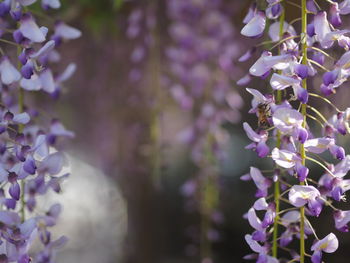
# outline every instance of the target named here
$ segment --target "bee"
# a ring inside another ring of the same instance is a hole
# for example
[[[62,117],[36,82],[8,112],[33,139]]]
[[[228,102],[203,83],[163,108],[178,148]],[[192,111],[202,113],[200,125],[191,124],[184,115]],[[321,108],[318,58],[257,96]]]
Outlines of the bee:
[[[269,103],[261,103],[257,106],[258,124],[258,128],[261,129],[265,129],[270,127],[270,123],[269,118],[271,118],[271,108]]]

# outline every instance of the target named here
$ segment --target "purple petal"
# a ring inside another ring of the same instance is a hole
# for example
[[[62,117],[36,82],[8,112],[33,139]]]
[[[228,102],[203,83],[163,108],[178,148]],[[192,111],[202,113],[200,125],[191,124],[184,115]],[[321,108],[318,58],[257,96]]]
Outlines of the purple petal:
[[[49,93],[51,93],[55,91],[55,82],[53,76],[53,75],[50,69],[46,69],[40,74],[39,78],[41,82],[43,90]]]
[[[28,173],[29,174],[34,175],[36,171],[36,167],[37,169],[34,159],[30,156],[29,155],[24,163],[23,167],[24,171]]]
[[[311,257],[311,259],[312,263],[321,263],[322,261],[322,252],[320,251],[315,251]]]
[[[310,200],[308,203],[308,207],[312,215],[318,217],[320,214],[322,210],[322,205],[319,201],[315,200]]]
[[[38,58],[38,57],[47,55],[48,53],[54,49],[55,45],[55,41],[51,40],[49,41],[42,47],[36,52],[29,56],[31,58]]]
[[[20,187],[18,183],[16,182],[12,184],[9,189],[9,193],[12,198],[18,201],[20,197]]]
[[[81,37],[81,31],[77,29],[67,25],[65,23],[61,22],[60,22],[56,24],[55,29],[55,35],[67,40],[74,39]]]
[[[27,61],[27,62],[21,69],[22,76],[26,79],[30,79],[31,77],[34,73],[34,65],[32,61],[30,60]]]
[[[20,80],[21,76],[21,75],[18,71],[11,63],[7,57],[3,57],[1,62],[0,64],[0,68],[1,80],[5,85],[9,85],[15,82]]]
[[[14,115],[13,120],[13,122],[22,124],[26,124],[30,121],[30,117],[28,113],[24,112],[19,114]]]
[[[0,211],[0,222],[4,223],[5,224],[10,226],[13,225],[19,224],[21,220],[18,214],[14,212],[6,211]]]
[[[308,176],[309,170],[308,168],[304,166],[300,163],[299,162],[296,166],[296,170],[299,181],[301,182],[305,181],[306,177]]]
[[[53,9],[57,9],[61,7],[61,4],[59,0],[42,0],[42,5],[44,9],[52,8]]]
[[[36,43],[40,43],[45,41],[45,36],[33,19],[30,15],[26,14],[25,16],[24,14],[20,22],[20,26],[19,29],[23,36]]]
[[[264,13],[260,11],[258,11],[250,21],[242,28],[241,33],[243,35],[249,37],[257,37],[261,35],[264,31],[266,23],[266,18]]]
[[[301,64],[297,64],[294,68],[295,73],[302,79],[303,79],[307,78],[308,74],[308,66]]]
[[[338,76],[338,71],[329,71],[331,72],[326,72],[323,76],[323,81],[324,85],[329,86],[327,85],[333,84],[336,80]]]
[[[257,145],[256,147],[256,151],[258,155],[258,157],[263,158],[264,158],[269,154],[270,150],[266,143],[264,141],[260,141]]]

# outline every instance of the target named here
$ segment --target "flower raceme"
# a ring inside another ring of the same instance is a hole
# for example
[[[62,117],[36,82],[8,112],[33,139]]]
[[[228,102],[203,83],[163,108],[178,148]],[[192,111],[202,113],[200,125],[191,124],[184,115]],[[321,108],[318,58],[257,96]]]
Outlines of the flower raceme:
[[[61,189],[61,183],[69,176],[62,171],[66,161],[64,153],[57,148],[61,140],[74,137],[74,133],[66,129],[58,119],[53,119],[47,126],[41,125],[41,114],[26,103],[25,91],[44,91],[54,99],[58,98],[64,83],[75,72],[75,64],[69,64],[63,72],[56,72],[51,65],[61,59],[57,49],[66,41],[80,37],[80,31],[61,22],[57,22],[51,32],[47,27],[40,25],[45,22],[44,15],[37,19],[30,11],[36,0],[5,0],[0,3],[0,14],[1,22],[0,39],[3,44],[0,50],[1,55],[0,62],[1,97],[0,108],[0,197],[1,208],[0,215],[1,234],[0,249],[0,261],[25,263],[34,261],[39,263],[54,262],[55,250],[61,247],[67,242],[67,238],[63,236],[57,238],[52,235],[50,228],[54,226],[61,211],[61,206],[56,203],[47,208],[38,206],[37,201],[38,197],[52,191],[59,193]],[[43,10],[59,8],[61,4],[59,0],[41,0]],[[33,243],[38,239],[42,246],[36,254],[32,252]]]
[[[264,171],[252,166],[249,174],[242,176],[242,180],[252,180],[257,188],[256,196],[258,199],[248,211],[246,217],[254,232],[244,238],[254,253],[243,258],[253,259],[257,262],[305,262],[307,256],[314,263],[322,262],[323,253],[334,253],[338,247],[338,239],[332,232],[322,239],[317,236],[316,231],[309,221],[308,217],[321,217],[323,210],[332,209],[335,228],[341,232],[347,232],[350,219],[350,211],[337,208],[337,203],[346,201],[345,194],[350,188],[350,180],[345,178],[350,169],[350,157],[338,142],[338,138],[349,133],[350,109],[339,110],[327,96],[332,96],[350,76],[350,31],[343,27],[342,15],[350,14],[350,1],[327,1],[328,10],[321,10],[315,1],[300,0],[301,18],[288,22],[285,17],[287,1],[267,0],[264,9],[258,9],[257,4],[252,4],[243,22],[242,35],[252,38],[260,38],[266,35],[269,39],[262,44],[258,44],[247,51],[239,58],[240,62],[251,60],[260,52],[245,76],[236,83],[241,86],[247,86],[255,77],[266,83],[267,89],[253,89],[249,87],[245,89],[253,96],[249,113],[258,115],[258,127],[244,122],[243,128],[251,142],[246,148],[255,151],[259,158],[271,158],[275,164],[274,169]],[[336,112],[328,119],[312,104],[314,100],[318,100],[332,107]],[[320,177],[310,169],[309,163],[314,163],[323,171]],[[279,257],[279,246],[290,252],[290,259]],[[328,53],[333,47],[343,51],[338,59]],[[299,240],[299,252],[289,247],[295,238]],[[313,245],[307,249],[305,245],[305,238],[314,239]],[[314,77],[323,80],[317,88],[313,82]],[[260,125],[261,114],[267,121],[265,126]],[[333,163],[324,159],[324,155],[330,155],[327,159],[333,159]]]

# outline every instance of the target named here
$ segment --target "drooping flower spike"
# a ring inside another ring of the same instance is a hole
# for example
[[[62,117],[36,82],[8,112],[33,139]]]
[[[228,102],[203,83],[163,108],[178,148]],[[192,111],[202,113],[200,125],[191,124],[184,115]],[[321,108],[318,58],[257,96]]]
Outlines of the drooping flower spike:
[[[63,172],[63,168],[67,162],[64,154],[58,147],[61,140],[65,138],[71,138],[75,135],[64,128],[62,124],[57,120],[41,125],[41,113],[34,110],[26,98],[30,94],[24,91],[45,91],[55,98],[59,89],[63,88],[62,83],[70,77],[74,71],[75,67],[72,63],[63,73],[57,72],[51,65],[55,62],[59,62],[58,44],[56,40],[59,36],[62,41],[77,38],[81,35],[80,30],[58,23],[53,36],[50,29],[42,25],[46,22],[41,16],[36,17],[31,11],[36,0],[5,0],[0,3],[1,31],[2,37],[6,38],[9,45],[4,44],[1,48],[0,69],[1,98],[0,109],[0,201],[1,205],[0,218],[1,229],[0,252],[0,262],[35,262],[42,263],[55,261],[55,251],[61,247],[67,242],[67,238],[63,236],[57,238],[50,230],[55,225],[61,210],[60,205],[56,203],[47,208],[38,205],[38,197],[46,194],[51,191],[60,192],[62,181],[70,175]],[[61,4],[59,0],[41,0],[43,10],[60,8]],[[37,249],[32,253],[34,244]]]
[[[337,138],[349,133],[350,110],[339,110],[331,100],[323,96],[332,96],[350,77],[350,31],[343,27],[343,15],[350,14],[350,1],[327,1],[327,10],[321,10],[316,1],[300,0],[300,26],[294,21],[286,21],[286,1],[266,0],[266,10],[259,10],[255,4],[251,6],[243,22],[242,35],[254,38],[263,38],[264,34],[270,40],[251,48],[238,60],[242,62],[252,60],[249,72],[236,83],[246,87],[255,76],[266,83],[266,88],[253,89],[248,86],[246,90],[253,96],[252,105],[249,113],[256,114],[259,120],[267,119],[267,126],[255,125],[245,122],[243,128],[252,143],[245,148],[254,150],[260,158],[272,158],[275,167],[269,172],[262,173],[258,168],[252,167],[249,174],[242,177],[243,180],[253,180],[257,188],[256,197],[259,198],[248,211],[247,218],[254,231],[251,235],[246,235],[246,241],[254,253],[244,259],[254,259],[258,262],[280,262],[278,245],[290,251],[294,251],[290,246],[294,239],[299,239],[299,251],[291,254],[290,262],[306,262],[306,256],[314,263],[322,263],[322,253],[334,253],[338,247],[338,238],[332,233],[320,240],[308,217],[321,217],[324,210],[329,209],[333,210],[335,228],[342,232],[347,232],[350,219],[349,211],[337,208],[337,203],[346,201],[345,194],[350,188],[350,180],[345,178],[350,169],[349,157]],[[332,107],[336,112],[327,118],[312,103],[317,99]],[[314,91],[308,86],[316,76],[323,81]],[[310,163],[317,165],[324,171],[320,177],[313,173]],[[344,50],[338,59],[327,53],[334,48]],[[330,154],[333,163],[324,161],[320,154]],[[314,239],[312,247],[306,247],[305,238]],[[260,217],[256,210],[266,211],[264,218]],[[284,228],[281,233],[281,223]]]

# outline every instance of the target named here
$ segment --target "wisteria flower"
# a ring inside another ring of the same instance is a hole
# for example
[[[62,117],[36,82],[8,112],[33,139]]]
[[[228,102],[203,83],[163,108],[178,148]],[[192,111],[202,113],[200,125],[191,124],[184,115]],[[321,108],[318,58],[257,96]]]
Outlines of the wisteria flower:
[[[316,242],[311,248],[312,252],[313,250],[314,252],[311,258],[312,262],[313,263],[321,263],[322,261],[322,252],[331,253],[335,252],[338,248],[338,240],[336,236],[332,233],[331,233],[324,238]]]

